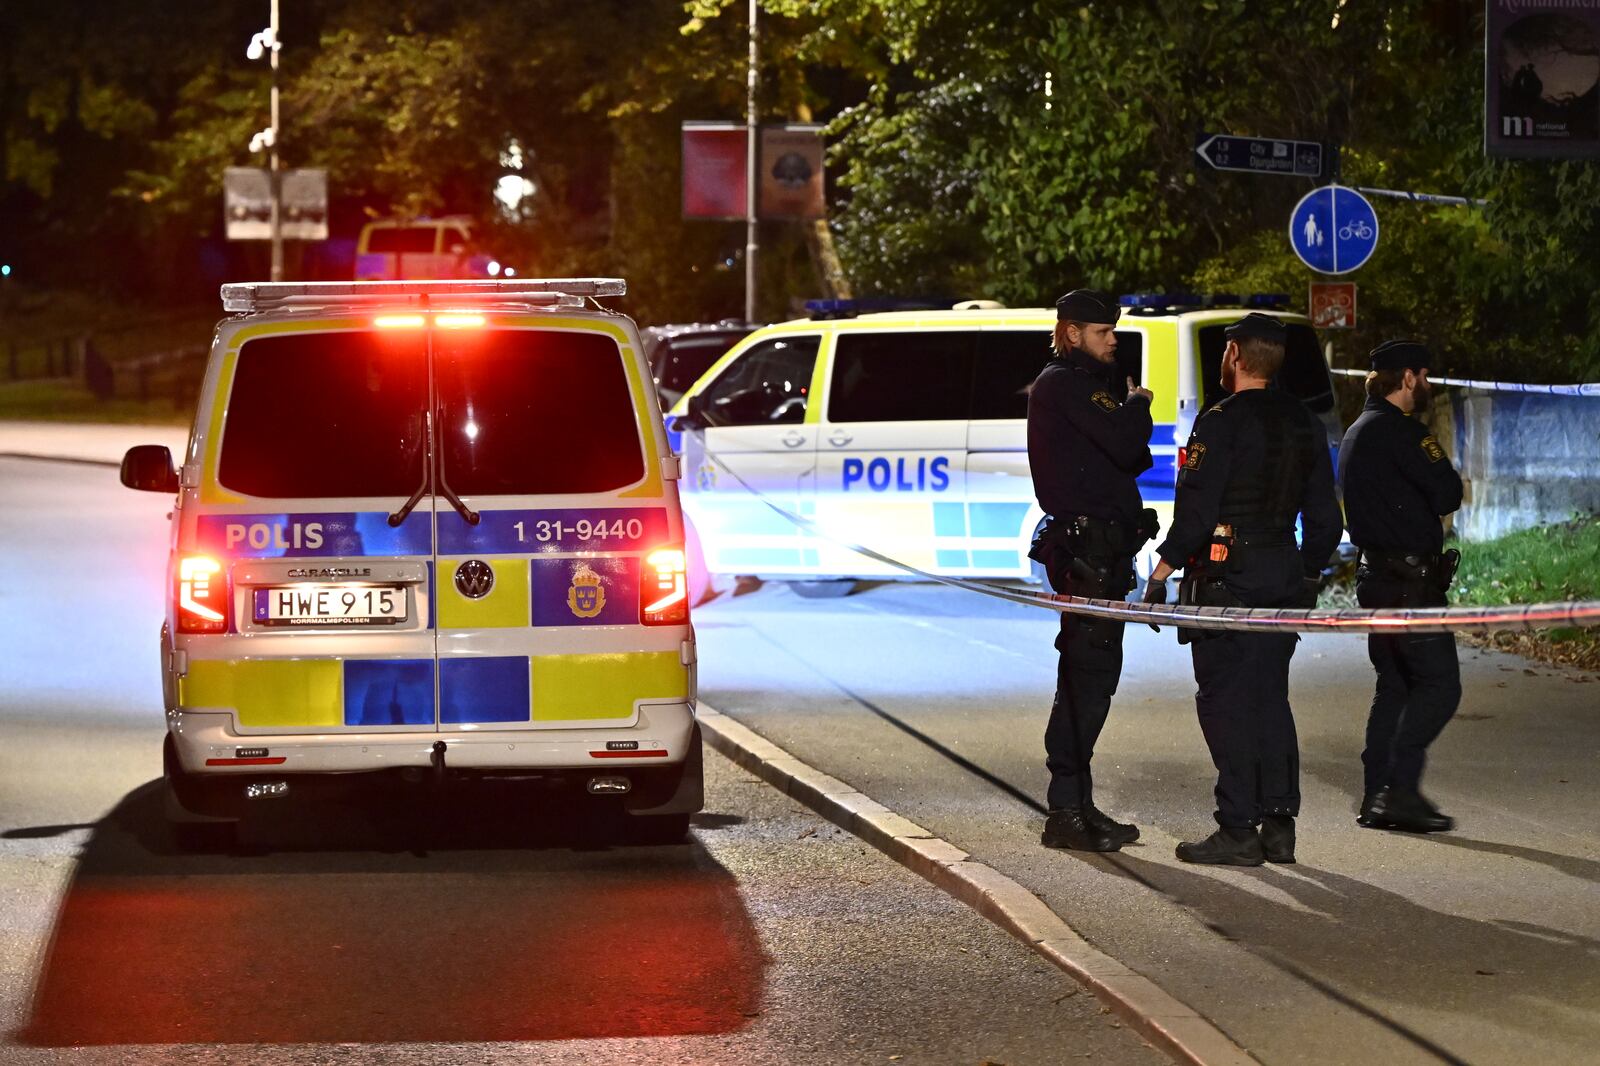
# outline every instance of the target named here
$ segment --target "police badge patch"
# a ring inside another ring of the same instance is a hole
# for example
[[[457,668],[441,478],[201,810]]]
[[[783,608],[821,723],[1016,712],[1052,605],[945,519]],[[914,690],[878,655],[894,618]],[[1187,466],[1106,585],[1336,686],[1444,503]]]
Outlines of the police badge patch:
[[[606,600],[602,577],[585,564],[580,564],[574,572],[567,598],[568,607],[574,615],[580,618],[593,618],[605,608]]]
[[[1186,447],[1186,454],[1182,468],[1189,471],[1198,470],[1206,453],[1206,444],[1193,442]]]
[[[1428,434],[1421,439],[1419,443],[1430,463],[1437,462],[1446,458],[1445,454],[1440,444],[1432,434]]]
[[[1108,392],[1104,391],[1098,391],[1091,395],[1091,401],[1106,411],[1112,411],[1116,410],[1118,405]]]

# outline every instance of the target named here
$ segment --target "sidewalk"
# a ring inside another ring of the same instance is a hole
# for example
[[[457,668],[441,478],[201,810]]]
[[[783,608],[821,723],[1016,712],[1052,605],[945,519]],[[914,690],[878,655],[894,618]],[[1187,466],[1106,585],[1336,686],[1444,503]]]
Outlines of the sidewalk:
[[[173,454],[175,464],[180,463],[187,441],[187,431],[173,426],[149,426],[133,424],[102,425],[98,424],[0,420],[0,454],[93,463],[119,466],[127,448],[141,444],[165,444]]]

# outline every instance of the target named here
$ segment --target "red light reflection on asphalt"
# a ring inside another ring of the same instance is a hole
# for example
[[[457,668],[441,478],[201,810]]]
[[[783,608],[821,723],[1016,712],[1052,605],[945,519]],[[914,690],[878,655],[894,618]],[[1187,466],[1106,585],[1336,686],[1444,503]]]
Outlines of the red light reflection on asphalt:
[[[134,876],[94,872],[88,858],[66,895],[35,990],[31,1020],[15,1039],[31,1046],[194,1043],[469,1042],[714,1034],[740,1029],[759,1011],[764,957],[731,875],[693,848],[523,852],[209,857],[199,861],[206,872],[183,874],[197,860],[148,856]]]

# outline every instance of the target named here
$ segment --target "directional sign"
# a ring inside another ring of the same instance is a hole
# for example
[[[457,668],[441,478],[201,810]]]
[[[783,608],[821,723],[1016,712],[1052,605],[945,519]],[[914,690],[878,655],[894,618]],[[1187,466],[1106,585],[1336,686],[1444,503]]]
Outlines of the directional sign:
[[[1359,268],[1370,258],[1378,242],[1379,224],[1373,207],[1362,195],[1349,187],[1330,185],[1313,190],[1299,201],[1292,212],[1289,224],[1289,238],[1296,255],[1312,269],[1327,274],[1342,274]]]
[[[1317,142],[1202,134],[1196,145],[1196,152],[1214,169],[1220,170],[1308,177],[1321,177],[1323,169],[1323,145]]]

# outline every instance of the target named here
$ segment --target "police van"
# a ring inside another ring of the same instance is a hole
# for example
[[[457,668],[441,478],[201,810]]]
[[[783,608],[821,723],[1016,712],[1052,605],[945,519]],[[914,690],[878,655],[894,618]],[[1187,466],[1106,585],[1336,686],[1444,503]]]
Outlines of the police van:
[[[671,410],[674,437],[685,458],[684,504],[688,515],[692,596],[706,595],[717,575],[749,575],[790,581],[802,596],[832,596],[850,591],[856,578],[905,578],[907,573],[844,547],[857,543],[929,572],[946,576],[1042,580],[1027,551],[1043,515],[1034,496],[1026,448],[1027,389],[1049,358],[1055,310],[990,308],[853,314],[845,301],[812,304],[817,315],[759,329],[720,359]],[[1307,317],[1284,310],[1287,297],[1123,296],[1124,314],[1116,330],[1118,374],[1154,390],[1153,467],[1138,477],[1141,494],[1168,527],[1183,447],[1197,413],[1224,397],[1219,378],[1225,327],[1250,309],[1283,318],[1289,328],[1287,355],[1276,384],[1301,398],[1325,422],[1333,448],[1340,432],[1327,361]],[[807,533],[780,510],[812,522],[825,536]],[[1137,564],[1148,575],[1157,541],[1149,544]]]
[[[216,332],[190,440],[177,464],[164,446],[136,446],[122,462],[124,485],[176,495],[161,658],[168,729],[164,752],[167,809],[183,843],[213,838],[265,797],[391,782],[530,777],[622,805],[644,837],[680,839],[701,803],[701,737],[695,718],[696,644],[689,617],[678,473],[634,323],[584,301],[625,292],[618,279],[235,284],[222,287],[226,318]]]

